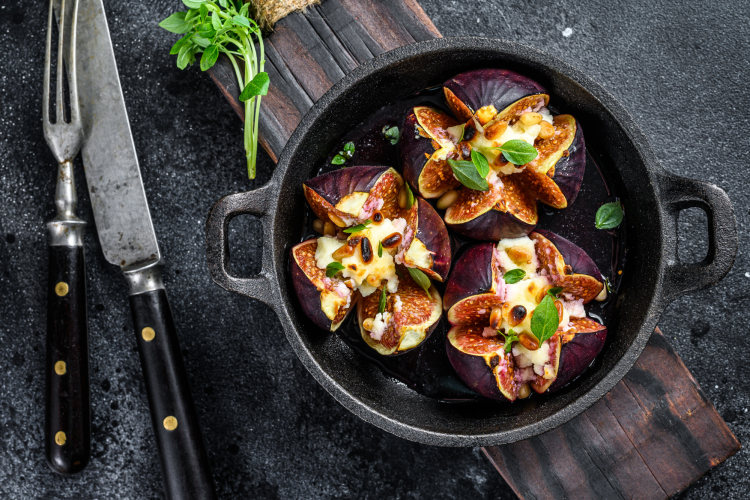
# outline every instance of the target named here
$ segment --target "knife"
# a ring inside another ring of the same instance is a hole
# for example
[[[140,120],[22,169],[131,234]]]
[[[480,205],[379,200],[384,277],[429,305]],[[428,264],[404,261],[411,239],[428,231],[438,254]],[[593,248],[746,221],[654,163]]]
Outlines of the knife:
[[[129,123],[102,0],[79,0],[78,29],[76,57],[80,108],[85,140],[81,152],[96,226],[103,252],[107,261],[120,267],[127,283],[130,305],[158,451],[166,496],[170,499],[215,499],[216,495],[179,345],[175,326],[161,274],[162,259],[151,219]]]

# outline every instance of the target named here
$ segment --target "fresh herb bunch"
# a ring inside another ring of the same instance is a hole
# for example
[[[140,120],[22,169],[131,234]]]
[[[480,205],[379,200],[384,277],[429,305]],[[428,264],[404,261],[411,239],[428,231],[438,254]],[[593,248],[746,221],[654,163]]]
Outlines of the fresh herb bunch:
[[[177,65],[181,70],[197,61],[195,56],[201,52],[200,65],[202,71],[206,71],[215,64],[220,54],[225,54],[233,65],[241,91],[239,98],[245,105],[245,120],[244,139],[249,179],[255,179],[258,144],[258,126],[261,96],[268,94],[269,76],[264,70],[264,45],[261,31],[249,12],[250,4],[243,4],[241,0],[182,0],[189,10],[185,12],[177,12],[162,21],[159,26],[173,33],[185,35],[173,45],[170,54],[177,54]],[[257,51],[254,39],[257,39],[258,46]],[[244,61],[244,69],[239,67]]]

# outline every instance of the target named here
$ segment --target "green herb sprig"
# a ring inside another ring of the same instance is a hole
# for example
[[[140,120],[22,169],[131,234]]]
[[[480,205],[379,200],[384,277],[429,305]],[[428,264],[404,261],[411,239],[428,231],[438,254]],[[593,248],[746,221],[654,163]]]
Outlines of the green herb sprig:
[[[382,241],[379,241],[378,246],[378,251],[377,249],[378,257],[382,259],[383,251]]]
[[[393,145],[397,144],[400,138],[400,132],[398,126],[388,127],[387,125],[383,127],[383,134],[386,139]]]
[[[506,284],[513,284],[518,282],[522,280],[526,276],[526,272],[522,269],[514,269],[507,272],[503,275],[503,278]]]
[[[429,290],[431,282],[428,276],[422,271],[416,268],[407,267],[407,269],[412,279],[424,290],[428,297],[431,297]]]
[[[382,289],[382,291],[381,295],[379,299],[378,313],[382,313],[381,314],[385,311],[387,302],[386,291],[386,286],[384,285]]]
[[[492,148],[501,151],[507,161],[516,165],[523,165],[532,161],[538,157],[538,152],[535,147],[527,142],[520,139],[512,139],[498,147]]]
[[[334,261],[333,261],[326,266],[326,275],[328,278],[332,278],[339,272],[346,268],[341,263]]]
[[[559,316],[556,308],[554,304],[554,300],[553,296],[546,294],[540,303],[533,312],[530,325],[533,334],[537,339],[540,346],[545,341],[553,336],[559,327]]]
[[[342,151],[338,151],[340,152],[332,158],[331,164],[338,165],[342,165],[352,158],[355,151],[355,146],[353,142],[347,142],[344,146]]]
[[[617,227],[622,223],[624,216],[621,201],[614,201],[616,202],[606,203],[600,206],[596,213],[595,220],[595,225],[597,229],[613,229]]]
[[[263,37],[260,28],[249,16],[250,4],[237,0],[183,0],[184,4],[190,9],[186,12],[177,12],[160,22],[159,26],[173,33],[184,34],[171,48],[170,54],[177,55],[177,67],[182,69],[196,62],[196,55],[202,53],[200,67],[203,72],[214,66],[220,54],[225,54],[233,65],[241,92],[239,98],[244,103],[245,111],[244,147],[246,152],[248,175],[250,179],[255,179],[258,144],[258,127],[261,97],[267,94],[269,86],[269,76],[264,70],[265,63]],[[244,71],[239,68],[244,62]],[[254,39],[258,44],[257,51]]]
[[[348,233],[351,234],[365,230],[372,222],[372,221],[368,219],[363,222],[359,224],[343,230],[344,233]]]
[[[414,195],[408,182],[405,182],[405,185],[407,197],[406,209],[410,209],[412,207],[416,200]]]
[[[504,350],[506,353],[510,353],[512,348],[512,343],[519,340],[517,335],[511,328],[506,334],[498,330],[498,332],[504,339]]]

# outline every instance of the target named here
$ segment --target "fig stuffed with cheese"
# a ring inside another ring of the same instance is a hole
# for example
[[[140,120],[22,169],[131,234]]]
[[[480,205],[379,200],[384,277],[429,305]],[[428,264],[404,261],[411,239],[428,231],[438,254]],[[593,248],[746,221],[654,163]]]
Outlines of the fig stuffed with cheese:
[[[570,115],[552,115],[548,108],[549,96],[544,88],[532,80],[509,70],[495,69],[482,69],[462,73],[445,82],[443,89],[449,113],[427,106],[416,106],[407,113],[403,126],[399,155],[405,178],[422,197],[439,199],[438,206],[446,209],[444,219],[447,226],[459,233],[480,240],[496,240],[525,236],[538,222],[537,201],[561,210],[574,202],[582,182],[585,166],[585,146],[580,124]],[[487,159],[486,191],[462,186],[449,161],[472,161],[472,151],[480,153]],[[502,150],[503,145],[521,141],[533,147],[537,154],[533,160],[521,164],[511,163]]]
[[[446,227],[434,208],[422,198],[416,196],[410,205],[399,204],[399,193],[405,188],[403,178],[393,168],[382,166],[354,166],[324,174],[304,183],[304,194],[317,218],[313,225],[323,236],[296,245],[291,252],[292,281],[303,311],[317,325],[326,330],[335,331],[351,310],[357,308],[360,327],[367,344],[381,354],[389,355],[399,354],[420,345],[432,331],[441,315],[442,303],[440,296],[430,284],[430,279],[440,281],[446,280],[451,264],[451,247]]]
[[[587,316],[584,305],[595,299],[603,299],[606,295],[601,274],[594,263],[584,251],[564,238],[546,231],[535,231],[526,236],[501,240],[497,243],[482,243],[469,248],[455,263],[444,294],[443,307],[452,326],[445,340],[449,359],[459,377],[476,392],[491,399],[509,401],[529,396],[532,390],[538,393],[557,390],[581,374],[600,352],[606,339],[606,328]],[[543,302],[555,305],[549,306],[557,328],[548,332],[549,337],[540,339],[532,324],[534,314],[550,314],[550,310],[540,312]]]

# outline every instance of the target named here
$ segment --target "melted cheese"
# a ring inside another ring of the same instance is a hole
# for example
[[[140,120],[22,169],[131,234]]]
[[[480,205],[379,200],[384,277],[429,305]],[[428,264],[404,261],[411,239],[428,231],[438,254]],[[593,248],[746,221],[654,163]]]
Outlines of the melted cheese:
[[[412,241],[407,251],[404,256],[404,261],[407,266],[412,267],[419,267],[425,269],[430,269],[433,261],[432,254],[421,241],[415,237]]]
[[[500,240],[497,246],[499,263],[502,269],[506,271],[517,268],[523,269],[528,276],[535,274],[539,264],[536,254],[534,242],[527,236],[517,238]],[[507,250],[511,248],[525,252],[529,259],[521,260],[517,263],[508,255]]]
[[[332,237],[323,236],[319,238],[318,237],[315,258],[317,267],[321,269],[326,269],[327,265],[334,261],[332,254],[334,252],[344,245],[345,241]]]
[[[540,348],[534,351],[529,350],[519,343],[515,343],[512,349],[512,354],[514,355],[517,366],[523,368],[536,365],[539,366],[543,366],[550,362],[550,352],[549,341],[545,341]]]
[[[369,195],[369,192],[355,192],[342,198],[334,207],[341,211],[352,215],[356,217],[359,215],[361,210]]]

